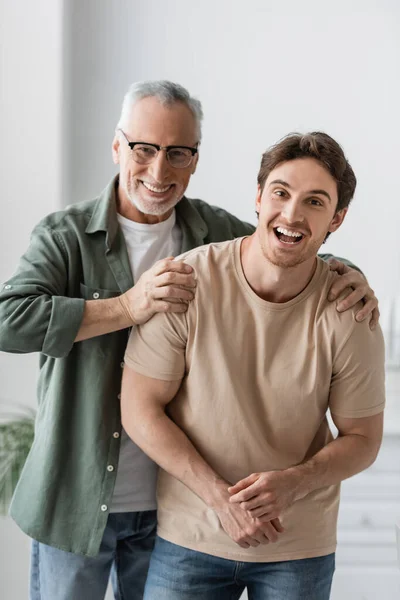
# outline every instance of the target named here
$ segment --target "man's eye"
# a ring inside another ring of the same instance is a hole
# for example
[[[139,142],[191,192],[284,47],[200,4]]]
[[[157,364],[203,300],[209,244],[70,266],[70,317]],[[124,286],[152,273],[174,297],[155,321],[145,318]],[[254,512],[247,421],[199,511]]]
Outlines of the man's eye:
[[[151,147],[139,146],[138,145],[137,149],[140,153],[145,154],[151,155],[155,153],[155,149]]]
[[[285,191],[283,190],[275,190],[274,193],[280,197],[283,197],[285,195]]]
[[[174,148],[176,149],[171,149],[169,150],[169,154],[170,158],[177,159],[181,159],[191,155],[190,151],[184,149]]]
[[[311,204],[313,204],[315,206],[321,206],[323,205],[321,201],[318,199],[313,198],[311,199],[310,200]]]

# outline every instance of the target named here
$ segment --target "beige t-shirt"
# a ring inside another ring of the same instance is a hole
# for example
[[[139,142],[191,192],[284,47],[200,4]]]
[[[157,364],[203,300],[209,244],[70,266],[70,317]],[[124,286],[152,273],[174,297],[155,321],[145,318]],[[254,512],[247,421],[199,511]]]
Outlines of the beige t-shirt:
[[[195,268],[198,280],[197,293],[186,314],[158,314],[146,324],[133,330],[125,356],[126,364],[141,374],[163,380],[184,379],[177,395],[168,406],[168,413],[187,435],[210,466],[229,482],[234,483],[252,473],[290,467],[310,457],[332,440],[326,417],[328,406],[337,416],[353,418],[375,415],[384,409],[384,350],[381,329],[371,332],[367,322],[356,323],[352,309],[340,314],[326,298],[330,285],[336,276],[320,258],[310,284],[296,297],[286,303],[270,303],[259,298],[252,290],[244,277],[240,257],[241,238],[233,241],[207,245],[186,253],[183,259]],[[243,550],[225,533],[215,512],[187,487],[164,471],[160,471],[158,486],[159,535],[172,543],[220,557],[241,561],[267,562],[322,556],[335,551],[337,514],[339,503],[339,485],[325,487],[294,503],[281,517],[285,531],[276,543]]]

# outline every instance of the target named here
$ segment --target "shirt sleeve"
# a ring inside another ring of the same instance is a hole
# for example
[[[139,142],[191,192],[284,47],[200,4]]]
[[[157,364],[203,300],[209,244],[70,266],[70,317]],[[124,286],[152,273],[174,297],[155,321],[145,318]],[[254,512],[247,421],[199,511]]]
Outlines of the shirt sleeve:
[[[0,288],[0,350],[15,353],[41,352],[56,359],[67,356],[73,345],[83,317],[85,301],[81,298],[72,298],[67,296],[68,272],[66,250],[59,235],[46,226],[39,225],[32,233],[30,245],[20,261],[15,274]]]
[[[153,378],[168,381],[181,380],[185,374],[185,359],[187,339],[187,322],[186,315],[181,313],[162,313],[156,315],[143,325],[134,327],[131,332],[125,355],[125,364],[140,374]]]
[[[380,326],[371,332],[367,320],[361,323],[353,322],[349,333],[337,351],[334,360],[333,374],[330,389],[329,406],[332,413],[342,418],[357,418],[375,415],[383,411],[385,404],[385,387],[384,344],[383,335]]]

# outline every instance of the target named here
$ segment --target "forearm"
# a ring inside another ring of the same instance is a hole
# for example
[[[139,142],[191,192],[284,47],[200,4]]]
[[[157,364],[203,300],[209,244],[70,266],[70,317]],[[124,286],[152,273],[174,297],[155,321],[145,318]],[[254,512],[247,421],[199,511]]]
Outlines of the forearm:
[[[163,469],[187,486],[209,506],[214,508],[221,502],[222,496],[228,496],[227,491],[228,483],[221,478],[207,463],[201,456],[184,432],[165,414],[164,410],[156,408],[140,414],[132,413],[132,417],[123,415],[122,422],[127,433],[138,446]]]
[[[287,473],[293,475],[296,482],[296,500],[301,499],[313,491],[328,486],[337,484],[369,467],[375,460],[379,448],[364,436],[355,434],[340,436],[328,444],[313,457],[300,465],[287,469]]]
[[[131,327],[133,323],[129,315],[124,309],[123,305],[120,300],[120,296],[115,298],[102,300],[89,300],[85,302],[83,317],[81,324],[75,339],[75,343],[81,341],[127,328]]]

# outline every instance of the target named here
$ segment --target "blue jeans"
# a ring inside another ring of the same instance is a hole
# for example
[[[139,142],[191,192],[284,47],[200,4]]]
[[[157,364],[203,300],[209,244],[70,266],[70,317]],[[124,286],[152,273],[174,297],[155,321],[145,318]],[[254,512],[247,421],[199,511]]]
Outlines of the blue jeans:
[[[99,553],[96,557],[85,557],[51,547],[33,540],[32,545],[30,591],[30,600],[101,600],[105,596],[110,574],[116,600],[142,600],[144,587],[156,534],[156,510],[142,512],[114,513],[109,515]]]
[[[238,562],[213,556],[181,547],[157,537],[150,565],[144,596],[144,600],[238,600],[246,587],[249,600],[329,600],[332,579],[335,567],[335,554],[314,558],[268,563]]]

